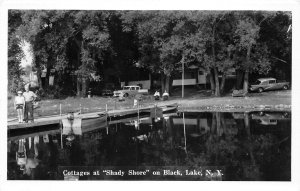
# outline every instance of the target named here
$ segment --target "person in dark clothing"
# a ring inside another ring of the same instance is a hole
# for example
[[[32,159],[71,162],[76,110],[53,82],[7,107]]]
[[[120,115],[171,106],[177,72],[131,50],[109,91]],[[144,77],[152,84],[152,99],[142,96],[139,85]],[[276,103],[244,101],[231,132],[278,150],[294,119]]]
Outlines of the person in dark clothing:
[[[25,107],[24,116],[24,120],[27,124],[28,120],[30,122],[34,122],[33,115],[33,103],[37,97],[37,96],[34,92],[30,91],[29,90],[29,85],[26,85],[25,88],[25,93],[24,91],[23,95],[25,99]]]

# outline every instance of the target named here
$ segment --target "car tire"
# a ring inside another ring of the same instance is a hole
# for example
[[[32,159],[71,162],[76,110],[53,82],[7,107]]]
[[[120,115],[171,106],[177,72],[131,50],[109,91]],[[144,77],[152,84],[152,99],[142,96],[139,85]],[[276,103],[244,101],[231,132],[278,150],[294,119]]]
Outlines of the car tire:
[[[289,113],[286,112],[283,114],[284,118],[289,118]]]
[[[259,88],[258,91],[260,93],[264,92],[263,91],[263,88]]]
[[[283,89],[286,90],[288,89],[288,86],[284,85],[286,86],[283,86]]]

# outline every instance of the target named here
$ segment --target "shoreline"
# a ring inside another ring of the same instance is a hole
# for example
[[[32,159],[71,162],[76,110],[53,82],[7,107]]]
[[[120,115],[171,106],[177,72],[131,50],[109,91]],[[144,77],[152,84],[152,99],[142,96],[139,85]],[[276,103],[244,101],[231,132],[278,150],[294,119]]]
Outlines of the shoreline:
[[[177,103],[179,105],[178,110],[190,111],[209,112],[238,112],[265,111],[291,111],[292,106],[291,103],[291,90],[285,91],[265,92],[261,94],[251,94],[247,97],[232,97],[227,95],[223,97],[205,96],[198,94],[187,96],[184,98],[177,96],[172,96],[169,100],[163,101],[162,100],[156,101],[150,95],[140,102],[140,107],[148,107],[152,105],[164,105]],[[71,97],[60,100],[59,99],[53,100],[43,100],[39,103],[39,107],[35,109],[34,114],[35,118],[41,118],[49,116],[58,115],[62,112],[64,114],[70,111],[82,111],[82,113],[102,112],[108,110],[120,110],[133,108],[134,98],[126,98],[126,100],[121,102],[117,101],[117,99],[109,97],[95,97],[90,98],[75,98]],[[8,102],[8,114],[7,119],[16,118],[17,116],[12,104]],[[59,109],[61,104],[62,110]]]

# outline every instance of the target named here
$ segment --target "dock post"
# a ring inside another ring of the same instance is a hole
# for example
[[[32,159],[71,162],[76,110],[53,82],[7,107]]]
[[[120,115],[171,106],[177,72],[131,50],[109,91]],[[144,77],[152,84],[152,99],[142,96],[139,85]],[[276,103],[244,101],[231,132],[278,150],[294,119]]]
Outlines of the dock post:
[[[61,115],[62,117],[61,103],[60,104],[60,122],[59,126],[60,124],[61,134],[61,149],[63,149],[63,141],[62,134],[63,130],[62,132],[63,128],[62,121],[61,122],[62,118]]]
[[[106,113],[108,109],[107,108],[107,103],[106,106]]]
[[[187,141],[186,143],[186,128],[185,121],[184,110],[183,113],[183,119],[184,131],[184,135],[185,145],[184,149],[186,154],[187,154],[187,150],[186,145]]]

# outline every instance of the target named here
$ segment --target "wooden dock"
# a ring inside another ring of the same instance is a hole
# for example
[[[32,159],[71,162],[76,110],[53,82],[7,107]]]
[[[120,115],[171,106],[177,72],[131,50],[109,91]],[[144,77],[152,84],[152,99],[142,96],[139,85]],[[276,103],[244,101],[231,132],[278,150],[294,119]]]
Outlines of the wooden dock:
[[[8,130],[17,129],[23,129],[36,127],[43,126],[52,125],[56,125],[60,124],[61,119],[65,118],[67,117],[66,113],[65,115],[59,116],[60,115],[52,116],[47,116],[40,118],[36,118],[34,121],[34,123],[18,123],[18,121],[17,120],[13,121],[9,121],[7,125],[8,129]],[[93,113],[89,113],[83,114],[77,115],[79,114],[75,114],[75,117],[79,117],[85,119],[87,119],[101,117],[99,116],[105,114],[105,112],[95,112]]]
[[[155,106],[153,105],[150,106],[137,108],[124,109],[116,110],[111,110],[107,112],[101,111],[97,112],[80,114],[76,113],[75,112],[74,117],[79,117],[83,119],[83,120],[88,119],[99,118],[101,115],[102,117],[105,115],[109,118],[113,118],[118,116],[123,117],[130,117],[130,115],[134,115],[138,113],[138,112],[142,114],[150,114],[150,110]],[[59,125],[61,121],[61,119],[66,118],[67,114],[60,116],[61,115],[47,116],[35,119],[34,123],[18,123],[17,119],[13,120],[8,120],[8,125],[7,123],[8,130],[19,129],[26,129],[36,127],[46,126],[53,125]],[[159,107],[167,108],[170,106],[166,105],[159,105],[161,106],[156,106]],[[171,106],[174,107],[174,105]]]

